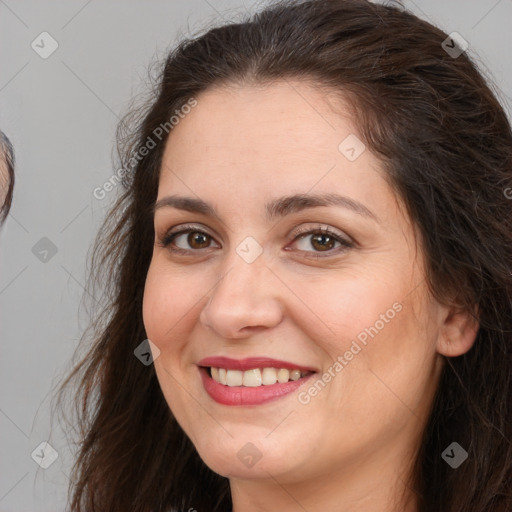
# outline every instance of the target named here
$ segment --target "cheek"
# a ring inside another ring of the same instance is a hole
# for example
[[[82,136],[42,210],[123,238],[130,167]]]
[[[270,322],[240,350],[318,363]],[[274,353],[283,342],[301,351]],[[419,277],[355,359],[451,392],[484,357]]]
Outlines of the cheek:
[[[187,323],[187,317],[191,317],[201,295],[194,284],[194,279],[190,276],[184,277],[178,272],[172,271],[163,267],[156,262],[151,264],[146,279],[143,301],[143,320],[148,338],[155,342],[161,350],[165,350],[168,343],[171,339],[181,339],[177,335]]]
[[[372,408],[382,405],[394,410],[390,401],[400,407],[400,401],[395,394],[408,403],[423,395],[429,386],[435,355],[435,325],[426,326],[430,313],[426,298],[426,290],[422,285],[414,290],[414,285],[405,273],[397,270],[396,274],[364,275],[345,276],[337,281],[309,283],[302,281],[297,294],[307,298],[310,313],[295,316],[295,321],[320,350],[320,358],[331,361],[323,370],[328,391],[319,393],[326,407],[335,410],[342,405],[363,413],[366,408],[370,417]]]
[[[160,350],[160,355],[154,362],[155,371],[163,394],[168,405],[177,421],[185,431],[190,432],[189,418],[190,398],[189,392],[196,394],[197,390],[184,391],[183,383],[186,382],[186,374],[187,368],[184,364],[186,357],[188,335],[193,327],[193,317],[197,314],[198,300],[200,296],[193,285],[194,281],[190,276],[184,277],[178,272],[171,272],[165,267],[153,262],[150,266],[146,280],[143,301],[143,321],[148,338],[157,345]]]
[[[302,303],[296,302],[294,320],[310,338],[325,348],[333,359],[351,349],[352,342],[357,342],[363,349],[369,346],[370,341],[384,338],[403,317],[403,300],[411,290],[398,273],[394,276],[387,272],[387,280],[370,272],[342,272],[339,278],[316,280],[295,280],[297,286],[293,288]]]

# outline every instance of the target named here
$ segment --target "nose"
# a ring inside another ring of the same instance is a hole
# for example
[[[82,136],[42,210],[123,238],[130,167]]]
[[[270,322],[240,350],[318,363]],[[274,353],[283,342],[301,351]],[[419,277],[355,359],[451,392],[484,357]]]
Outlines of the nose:
[[[213,289],[208,301],[201,311],[199,320],[205,326],[224,339],[237,339],[246,337],[263,330],[275,327],[283,320],[283,307],[282,302],[278,296],[278,281],[270,269],[266,266],[262,257],[251,263],[248,263],[235,254],[219,282]]]

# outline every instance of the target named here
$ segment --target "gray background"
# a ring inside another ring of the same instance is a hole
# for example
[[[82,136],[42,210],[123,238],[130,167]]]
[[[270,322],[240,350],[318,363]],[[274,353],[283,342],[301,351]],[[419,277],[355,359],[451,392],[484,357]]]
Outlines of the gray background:
[[[88,317],[79,308],[84,292],[88,251],[99,224],[118,191],[111,191],[104,200],[97,200],[92,193],[114,174],[111,157],[116,124],[135,94],[143,90],[149,64],[183,37],[223,18],[227,20],[263,3],[252,0],[84,1],[55,1],[49,2],[0,0],[0,125],[15,146],[17,159],[15,198],[12,211],[0,234],[0,341],[0,512],[64,510],[72,453],[58,423],[51,421],[52,393],[66,372]],[[511,30],[512,0],[405,0],[405,7],[450,33],[457,30],[469,43],[468,53],[477,57],[481,70],[495,83],[510,118],[512,90]],[[58,452],[58,459],[44,470],[31,458],[31,453],[45,440]],[[30,45],[45,30],[58,42],[58,50],[43,60]]]

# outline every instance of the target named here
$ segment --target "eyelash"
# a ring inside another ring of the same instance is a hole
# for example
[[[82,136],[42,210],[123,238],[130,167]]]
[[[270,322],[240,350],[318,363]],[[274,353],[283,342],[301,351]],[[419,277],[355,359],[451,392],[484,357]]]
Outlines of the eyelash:
[[[303,251],[301,252],[312,253],[307,257],[318,258],[322,258],[337,255],[355,247],[354,243],[340,236],[340,235],[328,228],[319,226],[315,228],[298,228],[292,232],[292,242],[296,241],[311,235],[323,234],[333,238],[335,242],[339,242],[342,246],[335,249],[326,250],[326,256],[322,255],[322,251]],[[211,235],[205,231],[193,225],[183,225],[180,230],[175,232],[169,231],[157,242],[159,246],[167,249],[173,253],[187,255],[193,252],[201,251],[201,249],[184,249],[176,247],[172,248],[169,247],[177,236],[190,233],[197,233],[213,239]]]

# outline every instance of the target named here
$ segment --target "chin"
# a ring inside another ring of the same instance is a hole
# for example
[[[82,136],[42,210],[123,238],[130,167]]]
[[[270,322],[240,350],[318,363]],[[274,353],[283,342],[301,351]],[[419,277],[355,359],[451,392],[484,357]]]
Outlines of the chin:
[[[305,455],[306,451],[301,447],[301,460],[296,460],[298,452],[294,447],[278,442],[265,439],[264,435],[257,439],[242,435],[227,439],[222,444],[212,439],[204,439],[194,444],[203,462],[214,472],[229,478],[266,478],[295,473],[297,471],[303,472],[306,461],[311,458]]]

